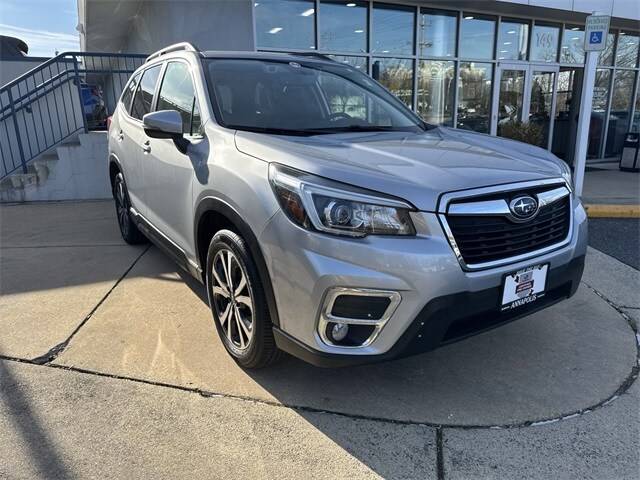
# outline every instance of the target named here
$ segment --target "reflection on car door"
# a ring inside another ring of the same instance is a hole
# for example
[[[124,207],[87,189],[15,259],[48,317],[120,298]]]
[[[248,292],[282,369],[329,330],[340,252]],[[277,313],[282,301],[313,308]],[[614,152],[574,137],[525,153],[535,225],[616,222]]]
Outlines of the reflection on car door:
[[[200,111],[196,97],[190,69],[187,63],[180,61],[172,61],[167,64],[159,90],[156,111],[165,110],[176,110],[181,114],[183,121],[183,135],[190,141],[186,154],[180,153],[172,139],[164,139],[150,138],[143,134],[151,149],[149,153],[143,155],[143,166],[147,190],[147,217],[152,224],[166,235],[174,243],[185,251],[189,251],[188,245],[192,244],[191,239],[193,211],[192,196],[192,182],[195,174],[194,163],[202,158],[202,149],[207,147],[200,132]]]

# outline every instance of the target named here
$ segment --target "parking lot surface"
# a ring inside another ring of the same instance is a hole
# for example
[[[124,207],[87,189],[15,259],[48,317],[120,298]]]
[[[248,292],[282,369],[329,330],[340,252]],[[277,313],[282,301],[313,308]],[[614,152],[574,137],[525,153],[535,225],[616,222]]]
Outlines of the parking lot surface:
[[[597,250],[590,249],[583,283],[574,298],[530,317],[427,354],[383,364],[341,369],[317,369],[289,356],[274,368],[244,372],[227,356],[213,326],[204,288],[152,246],[130,247],[122,242],[109,201],[1,206],[0,215],[0,478],[76,477],[153,478],[171,476],[279,478],[636,478],[640,467],[640,392],[638,386],[638,323],[640,315],[640,271]]]

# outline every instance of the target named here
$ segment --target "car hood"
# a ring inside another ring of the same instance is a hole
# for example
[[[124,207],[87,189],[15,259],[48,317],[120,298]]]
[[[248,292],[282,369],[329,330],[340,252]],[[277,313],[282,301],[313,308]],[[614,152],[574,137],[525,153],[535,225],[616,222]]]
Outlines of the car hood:
[[[242,131],[236,132],[236,145],[239,151],[268,162],[275,162],[338,181],[401,198],[423,211],[436,211],[439,196],[443,193],[478,187],[490,186],[508,183],[561,177],[562,171],[561,161],[546,150],[519,142],[457,129],[439,127],[420,133],[394,132],[346,133],[305,137],[272,135]]]

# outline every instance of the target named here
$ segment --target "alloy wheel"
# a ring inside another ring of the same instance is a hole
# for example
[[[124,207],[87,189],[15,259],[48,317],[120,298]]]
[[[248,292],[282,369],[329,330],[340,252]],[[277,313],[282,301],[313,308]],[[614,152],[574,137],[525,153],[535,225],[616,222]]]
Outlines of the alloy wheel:
[[[244,350],[249,347],[254,331],[254,305],[244,269],[235,254],[230,250],[225,248],[218,251],[215,256],[212,263],[212,291],[214,308],[221,327],[227,340],[240,350]]]
[[[122,233],[125,237],[128,233],[129,227],[129,219],[128,204],[124,187],[124,182],[120,178],[116,185],[116,203],[118,222]]]

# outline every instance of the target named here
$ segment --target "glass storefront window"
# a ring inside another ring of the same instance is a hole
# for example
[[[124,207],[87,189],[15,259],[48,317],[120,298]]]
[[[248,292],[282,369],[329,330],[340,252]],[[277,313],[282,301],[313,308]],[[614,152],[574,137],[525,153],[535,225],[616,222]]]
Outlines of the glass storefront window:
[[[560,28],[556,26],[536,24],[533,28],[531,43],[531,53],[530,57],[531,61],[556,62],[558,54],[558,46],[560,34]]]
[[[640,41],[640,37],[628,34],[625,32],[620,32],[618,39],[618,47],[616,53],[616,66],[623,67],[633,67],[637,66],[638,56],[638,50]]]
[[[372,29],[371,52],[381,54],[395,54],[412,55],[414,52],[414,36],[415,8],[375,3],[373,7],[372,20]]]
[[[585,59],[584,44],[584,30],[582,27],[566,25],[563,35],[560,57],[560,62],[565,63],[570,63],[583,64]]]
[[[605,47],[598,55],[598,66],[611,66],[613,62],[613,54],[615,43],[615,34],[608,33]]]
[[[493,71],[491,63],[460,62],[458,84],[457,127],[484,133],[489,133]]]
[[[617,70],[614,77],[610,111],[608,121],[607,140],[605,148],[605,157],[616,156],[621,152],[623,142],[629,127],[635,77],[636,73],[631,70]]]
[[[338,62],[350,65],[364,73],[368,73],[368,66],[366,57],[349,56],[335,55],[331,55],[329,56]]]
[[[604,132],[605,118],[608,98],[611,70],[607,69],[597,69],[593,94],[592,109],[589,132],[588,147],[587,157],[591,158],[595,158],[599,157],[601,140]]]
[[[577,131],[577,122],[580,109],[580,97],[583,78],[583,68],[579,67],[561,67],[558,76],[556,100],[556,107],[552,141],[552,151],[555,155],[564,160],[571,165],[573,165],[573,161]]]
[[[413,60],[408,59],[386,58],[377,58],[372,60],[372,76],[409,107],[412,108],[413,86]]]
[[[419,62],[418,79],[417,104],[417,111],[426,122],[433,124],[453,126],[453,111],[455,88],[454,61],[448,61],[424,60]]]
[[[501,22],[497,50],[497,58],[500,60],[526,60],[528,43],[529,29],[528,23],[514,20],[503,19]]]
[[[367,52],[367,13],[368,7],[366,2],[350,2],[330,0],[321,0],[319,10],[320,49],[343,52]]]
[[[453,12],[434,10],[428,10],[422,9],[419,30],[419,48],[418,55],[423,56],[446,57],[455,57],[457,30],[457,13]]]
[[[460,57],[472,59],[494,59],[494,47],[495,21],[493,17],[482,16],[464,13],[461,25]]]
[[[640,132],[640,90],[636,94],[635,108],[632,126],[631,131],[636,132]],[[638,86],[637,89],[640,89],[640,72],[639,77],[637,82]]]
[[[311,0],[261,0],[254,3],[254,7],[256,27],[256,39],[258,48],[277,49],[315,49],[315,2]]]

